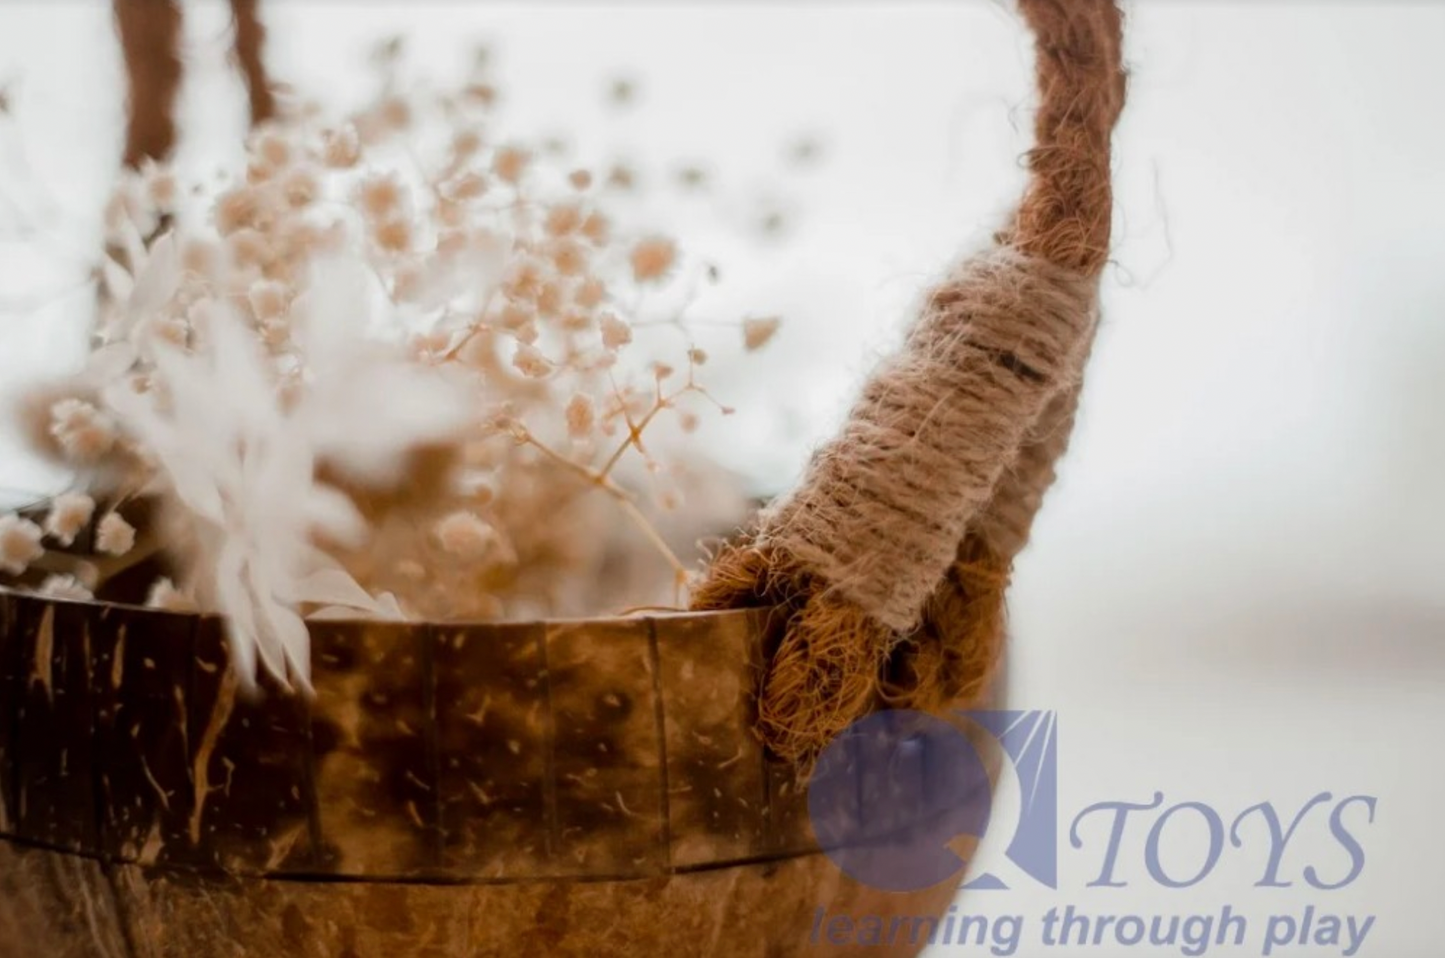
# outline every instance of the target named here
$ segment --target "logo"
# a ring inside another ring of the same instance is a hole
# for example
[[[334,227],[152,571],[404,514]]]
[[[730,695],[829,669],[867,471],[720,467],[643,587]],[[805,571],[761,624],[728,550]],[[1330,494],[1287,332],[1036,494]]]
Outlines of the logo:
[[[809,816],[820,847],[845,874],[870,887],[895,892],[920,890],[957,877],[969,865],[984,837],[1008,841],[998,873],[973,876],[965,888],[1006,889],[1030,880],[1057,888],[1057,749],[1055,713],[1044,711],[957,711],[942,718],[908,710],[886,710],[863,718],[837,737],[819,757],[808,786]]]

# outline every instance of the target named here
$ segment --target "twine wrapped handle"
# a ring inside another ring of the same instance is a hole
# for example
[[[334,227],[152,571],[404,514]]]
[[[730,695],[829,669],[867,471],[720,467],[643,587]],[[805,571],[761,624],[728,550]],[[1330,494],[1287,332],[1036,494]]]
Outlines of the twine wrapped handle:
[[[1005,592],[1013,559],[1023,546],[1072,425],[1082,373],[1096,326],[1099,276],[1107,260],[1112,210],[1109,140],[1125,99],[1121,14],[1113,0],[1018,0],[1036,39],[1036,77],[1040,96],[1027,190],[1013,221],[989,249],[964,262],[929,294],[902,350],[873,373],[840,434],[815,452],[800,487],[765,509],[751,533],[720,550],[693,601],[699,609],[779,604],[791,613],[765,672],[758,701],[758,733],[775,754],[804,766],[845,726],[882,704],[932,710],[974,698],[989,684],[1002,644]]]

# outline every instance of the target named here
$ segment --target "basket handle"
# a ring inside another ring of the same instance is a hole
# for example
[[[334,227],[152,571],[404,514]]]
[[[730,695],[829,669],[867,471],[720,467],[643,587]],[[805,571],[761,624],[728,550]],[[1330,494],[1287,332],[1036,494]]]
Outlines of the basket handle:
[[[1005,590],[1014,557],[1023,546],[1072,426],[1084,366],[1096,326],[1099,277],[1108,257],[1112,211],[1110,138],[1125,100],[1121,13],[1114,0],[1018,0],[1035,38],[1038,103],[1028,185],[1014,219],[989,248],[962,263],[929,294],[902,350],[873,372],[841,433],[815,451],[800,486],[762,511],[754,528],[718,553],[692,601],[700,609],[781,604],[789,612],[782,636],[764,671],[758,701],[758,733],[776,755],[805,767],[846,726],[884,703],[933,710],[975,697],[986,688],[1002,647]]]

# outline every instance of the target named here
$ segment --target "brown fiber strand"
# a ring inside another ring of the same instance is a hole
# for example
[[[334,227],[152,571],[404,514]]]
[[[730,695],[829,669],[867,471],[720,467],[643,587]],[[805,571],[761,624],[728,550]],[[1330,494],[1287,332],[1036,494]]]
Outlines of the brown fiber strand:
[[[234,22],[234,56],[247,86],[251,125],[256,126],[272,118],[275,111],[275,102],[264,61],[265,29],[258,15],[259,0],[230,0]]]
[[[1068,439],[1096,320],[1098,277],[1108,257],[1111,218],[1110,139],[1124,100],[1121,15],[1113,0],[1020,0],[1020,7],[1035,36],[1039,101],[1026,192],[1010,227],[999,235],[995,246],[962,264],[929,295],[902,351],[873,373],[841,434],[817,451],[799,488],[765,510],[749,535],[721,550],[693,601],[699,609],[780,603],[792,609],[784,633],[765,671],[759,697],[758,732],[775,754],[804,766],[844,727],[881,703],[933,710],[976,699],[987,689],[1002,650],[1008,577]]]
[[[128,118],[123,163],[135,169],[145,159],[162,160],[169,156],[175,144],[174,108],[182,73],[179,49],[181,30],[181,10],[173,0],[114,0],[114,13],[128,81]]]

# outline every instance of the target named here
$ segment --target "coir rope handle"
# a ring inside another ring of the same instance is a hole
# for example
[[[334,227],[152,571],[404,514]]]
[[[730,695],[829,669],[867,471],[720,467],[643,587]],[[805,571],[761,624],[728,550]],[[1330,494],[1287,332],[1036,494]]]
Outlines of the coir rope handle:
[[[872,374],[841,433],[815,452],[800,486],[764,510],[752,532],[721,550],[693,600],[697,609],[779,604],[790,610],[785,630],[763,676],[758,705],[758,732],[776,754],[805,766],[846,725],[884,703],[932,710],[971,698],[987,685],[1003,641],[1003,597],[1013,559],[1022,547],[1071,429],[1084,365],[1096,326],[1098,278],[1107,260],[1112,210],[1109,141],[1125,99],[1121,13],[1113,0],[1019,0],[1035,38],[1039,99],[1027,190],[1012,222],[989,249],[967,260],[931,292],[902,349]]]

